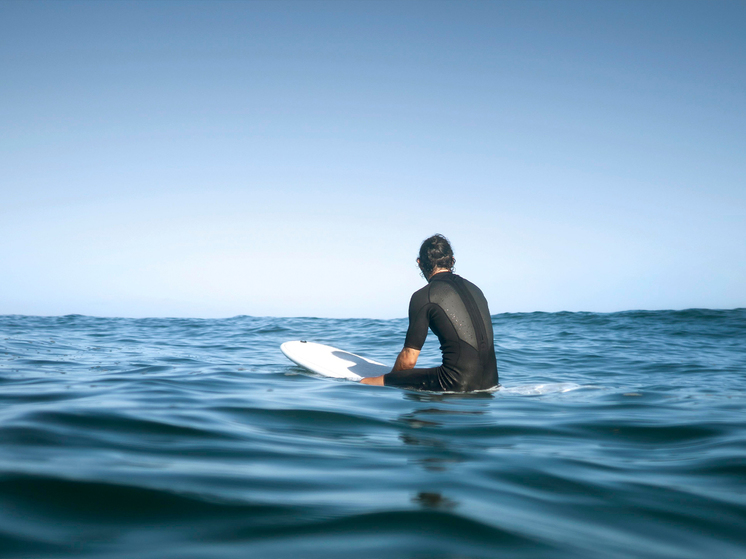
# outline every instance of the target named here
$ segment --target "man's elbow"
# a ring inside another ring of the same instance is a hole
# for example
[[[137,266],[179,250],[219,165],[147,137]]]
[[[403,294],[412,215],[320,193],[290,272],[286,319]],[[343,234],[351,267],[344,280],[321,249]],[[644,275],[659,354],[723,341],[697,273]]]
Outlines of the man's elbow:
[[[401,365],[402,365],[401,369],[411,369],[415,368],[417,361],[417,359],[410,359],[408,360],[402,360]]]
[[[410,369],[414,368],[417,362],[420,351],[410,348],[404,348],[400,355],[402,368],[406,369]]]

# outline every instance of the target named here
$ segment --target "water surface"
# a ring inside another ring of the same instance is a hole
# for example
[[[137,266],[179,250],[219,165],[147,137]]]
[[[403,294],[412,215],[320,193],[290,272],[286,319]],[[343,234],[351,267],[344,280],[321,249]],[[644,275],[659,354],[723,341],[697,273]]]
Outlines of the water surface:
[[[280,342],[300,338],[333,345],[390,364],[401,347],[407,321],[237,317],[223,320],[0,316],[0,554],[4,557],[188,558],[301,557],[410,558],[546,557],[551,558],[743,558],[746,551],[746,309],[638,312],[501,314],[493,317],[501,390],[492,394],[438,395],[307,377],[279,351]],[[428,366],[439,363],[437,340],[429,339],[419,363]]]

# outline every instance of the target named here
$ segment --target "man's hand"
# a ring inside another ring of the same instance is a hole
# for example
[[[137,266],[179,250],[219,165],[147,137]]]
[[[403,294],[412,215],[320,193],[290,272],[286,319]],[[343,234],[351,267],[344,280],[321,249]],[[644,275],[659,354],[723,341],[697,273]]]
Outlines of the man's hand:
[[[395,362],[392,372],[402,370],[414,368],[418,359],[420,352],[421,351],[410,348],[404,348],[400,353]],[[382,386],[384,385],[384,375],[380,375],[382,376],[362,378],[360,382],[367,385]]]

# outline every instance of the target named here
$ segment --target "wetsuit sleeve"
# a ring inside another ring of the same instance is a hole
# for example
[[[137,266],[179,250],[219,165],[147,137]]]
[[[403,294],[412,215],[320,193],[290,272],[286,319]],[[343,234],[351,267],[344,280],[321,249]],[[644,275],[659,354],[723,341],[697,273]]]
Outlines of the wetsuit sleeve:
[[[421,291],[414,293],[410,301],[409,312],[409,325],[405,340],[404,347],[413,349],[420,350],[424,344],[427,336],[429,326],[428,307],[428,294]]]

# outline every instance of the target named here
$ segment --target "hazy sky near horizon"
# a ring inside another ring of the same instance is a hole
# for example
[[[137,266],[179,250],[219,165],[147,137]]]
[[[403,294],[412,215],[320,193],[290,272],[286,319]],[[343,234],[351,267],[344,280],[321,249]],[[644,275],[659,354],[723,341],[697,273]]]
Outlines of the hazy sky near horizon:
[[[456,254],[456,271],[483,287],[493,312],[746,307],[746,2],[9,2],[0,2],[0,314],[214,317],[248,315],[392,318],[405,316],[410,294],[424,283],[413,263],[421,240],[437,231],[451,238]]]

